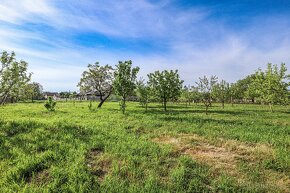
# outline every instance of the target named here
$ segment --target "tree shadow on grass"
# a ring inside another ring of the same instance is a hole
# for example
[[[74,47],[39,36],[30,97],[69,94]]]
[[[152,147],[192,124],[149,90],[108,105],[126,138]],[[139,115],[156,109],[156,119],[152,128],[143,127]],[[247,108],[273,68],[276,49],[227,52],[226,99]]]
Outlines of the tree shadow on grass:
[[[175,107],[172,108],[170,107],[167,108],[167,111],[164,111],[163,108],[159,107],[148,107],[147,113],[146,111],[145,113],[145,109],[141,107],[140,108],[132,110],[130,110],[131,113],[140,114],[145,114],[143,113],[154,115],[158,114],[171,115],[190,114],[204,114],[205,116],[205,109],[194,109]],[[209,116],[211,114],[219,114],[238,115],[248,115],[251,113],[244,111],[237,111],[221,110],[209,109],[208,112]]]

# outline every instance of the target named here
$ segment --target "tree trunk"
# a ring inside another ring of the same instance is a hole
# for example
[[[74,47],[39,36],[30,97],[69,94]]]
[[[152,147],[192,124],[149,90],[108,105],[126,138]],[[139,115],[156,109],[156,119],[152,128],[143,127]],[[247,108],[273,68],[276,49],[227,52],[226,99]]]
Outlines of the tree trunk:
[[[125,114],[125,110],[126,106],[125,108],[126,99],[124,97],[122,100],[122,113]]]
[[[147,112],[148,107],[148,103],[146,103],[145,106],[145,112]]]
[[[226,102],[222,101],[222,107],[224,110],[224,103]]]
[[[164,111],[167,111],[167,107],[166,104],[167,103],[165,97],[163,100]]]
[[[232,107],[234,106],[233,102],[233,98],[232,95],[230,101],[231,99],[231,103]]]
[[[5,104],[6,100],[8,95],[6,94],[4,95],[3,96],[0,104],[3,105]]]
[[[273,107],[271,103],[269,103],[270,110],[273,114]]]
[[[208,107],[210,106],[206,105],[206,115],[208,115]]]
[[[112,89],[104,99],[103,98],[101,95],[100,98],[101,102],[99,104],[97,108],[101,108],[104,102],[108,99],[112,92]]]

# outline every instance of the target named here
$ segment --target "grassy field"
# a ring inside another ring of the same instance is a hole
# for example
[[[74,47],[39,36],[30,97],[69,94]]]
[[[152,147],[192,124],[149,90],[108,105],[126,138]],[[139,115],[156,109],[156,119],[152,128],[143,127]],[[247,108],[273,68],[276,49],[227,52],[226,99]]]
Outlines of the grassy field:
[[[275,107],[275,113],[268,112],[268,107],[256,105],[226,105],[224,111],[218,103],[211,107],[209,115],[205,115],[203,106],[195,105],[188,107],[184,105],[170,105],[167,112],[163,112],[158,104],[151,105],[147,113],[136,103],[129,103],[126,115],[120,113],[118,103],[105,103],[102,109],[92,112],[88,111],[88,102],[58,102],[56,112],[47,112],[41,103],[11,104],[0,108],[0,192],[290,192],[290,107]]]

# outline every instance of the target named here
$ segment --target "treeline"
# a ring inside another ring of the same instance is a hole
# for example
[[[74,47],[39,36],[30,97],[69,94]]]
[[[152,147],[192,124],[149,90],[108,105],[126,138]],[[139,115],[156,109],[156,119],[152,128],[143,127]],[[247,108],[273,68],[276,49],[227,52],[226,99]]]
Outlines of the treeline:
[[[239,103],[266,104],[269,105],[270,110],[273,111],[273,105],[285,105],[289,104],[290,98],[289,81],[290,77],[287,73],[287,69],[285,64],[283,62],[280,66],[269,63],[265,72],[259,69],[253,74],[249,75],[242,79],[234,83],[229,83],[224,80],[218,81],[218,78],[214,76],[208,78],[208,77],[199,78],[199,82],[197,82],[195,86],[185,86],[182,92],[180,100],[188,104],[193,101],[196,102],[203,102],[208,109],[212,102],[221,102],[223,109],[225,103],[232,103],[230,104]]]
[[[177,70],[172,70],[156,71],[147,75],[148,81],[142,79],[138,81],[136,80],[139,67],[132,68],[132,61],[119,62],[115,69],[109,65],[100,66],[98,62],[88,65],[88,70],[83,72],[82,77],[78,85],[81,92],[87,92],[94,93],[99,96],[101,101],[98,106],[99,109],[112,93],[114,93],[121,97],[120,107],[123,113],[126,107],[126,101],[135,97],[147,111],[148,103],[153,102],[161,102],[166,112],[168,102],[186,102],[187,104],[201,102],[205,105],[206,113],[213,102],[220,102],[223,108],[225,103],[252,103],[265,104],[269,105],[271,111],[273,111],[273,105],[288,105],[290,100],[289,83],[290,76],[287,73],[286,65],[283,62],[280,66],[269,63],[265,71],[258,69],[256,73],[250,75],[243,79],[239,80],[235,83],[229,83],[224,80],[219,81],[217,76],[202,77],[192,86],[183,86],[183,80],[181,80]]]
[[[164,109],[166,111],[168,102],[185,102],[186,104],[195,103],[203,103],[207,113],[209,108],[213,102],[220,102],[223,108],[225,103],[250,103],[265,104],[269,105],[271,111],[273,111],[273,105],[288,105],[290,100],[289,87],[289,81],[290,77],[285,64],[277,65],[268,64],[267,68],[263,72],[260,68],[254,73],[234,83],[229,83],[224,80],[219,81],[217,76],[204,77],[200,77],[198,82],[193,83],[191,86],[183,86],[183,81],[180,77],[177,70],[172,70],[156,71],[147,75],[148,81],[142,79],[137,81],[137,75],[139,71],[139,67],[132,67],[132,61],[128,61],[120,61],[114,68],[109,65],[101,65],[97,62],[94,64],[89,64],[87,70],[82,73],[82,76],[77,86],[80,88],[80,93],[63,92],[59,94],[61,98],[73,98],[89,93],[99,98],[100,102],[97,108],[101,108],[105,101],[109,99],[112,94],[120,97],[120,108],[124,114],[126,107],[127,100],[137,100],[147,109],[149,102],[161,102]],[[8,102],[16,102],[20,100],[29,99],[34,100],[43,98],[43,88],[39,83],[31,82],[31,77],[32,73],[27,72],[27,62],[21,60],[17,62],[14,51],[10,54],[4,50],[1,54],[0,79],[0,104],[2,105]]]

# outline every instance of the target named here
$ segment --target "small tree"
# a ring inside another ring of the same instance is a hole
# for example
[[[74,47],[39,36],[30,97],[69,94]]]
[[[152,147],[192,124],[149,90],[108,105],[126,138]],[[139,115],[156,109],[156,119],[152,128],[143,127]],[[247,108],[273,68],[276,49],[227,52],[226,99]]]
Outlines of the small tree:
[[[193,86],[192,88],[190,85],[188,86],[184,86],[183,90],[182,88],[182,93],[181,95],[184,100],[185,100],[186,106],[191,104],[191,102],[194,102],[196,98],[196,94]]]
[[[148,105],[149,101],[150,103],[151,90],[149,86],[144,83],[144,80],[141,80],[137,82],[137,96],[140,103],[144,108],[145,106],[145,110],[147,113]]]
[[[224,80],[222,80],[222,81],[218,83],[213,86],[213,94],[216,99],[220,102],[222,103],[222,107],[224,110],[224,104],[230,97],[230,84],[228,83]]]
[[[263,103],[268,104],[271,112],[273,112],[273,105],[276,104],[286,104],[288,99],[288,91],[287,89],[290,85],[289,81],[290,77],[290,75],[286,74],[287,70],[286,65],[282,63],[279,70],[278,65],[273,65],[269,63],[266,70],[264,72],[260,69],[256,72],[254,81],[253,82],[253,87],[256,88],[259,95],[259,99]]]
[[[123,62],[121,61],[120,60],[118,65],[116,65],[116,69],[117,68],[114,74],[115,79],[113,83],[113,86],[115,91],[117,95],[121,96],[120,107],[122,111],[122,113],[125,113],[126,105],[126,101],[130,95],[131,96],[134,92],[135,87],[136,89],[136,82],[137,74],[139,71],[139,67],[132,68],[132,62],[130,59],[129,61],[125,61]]]
[[[45,108],[49,111],[55,111],[56,102],[52,100],[54,99],[52,97],[48,97],[48,99],[46,103],[44,104]]]
[[[24,89],[24,95],[25,99],[31,99],[31,102],[34,102],[34,100],[38,100],[43,98],[43,89],[42,85],[36,82],[32,82],[32,83],[27,84]]]
[[[112,67],[108,65],[102,66],[101,67],[97,61],[94,65],[90,64],[88,66],[88,70],[83,72],[82,77],[78,85],[79,86],[81,91],[94,93],[99,96],[100,96],[100,102],[98,106],[100,109],[104,102],[108,99],[111,94],[113,90],[113,69]]]
[[[208,109],[211,105],[212,98],[212,94],[213,88],[216,83],[218,78],[216,76],[212,76],[209,78],[205,76],[201,78],[199,78],[199,82],[197,82],[198,88],[201,95],[202,102],[203,102],[206,108],[206,114],[208,114]]]
[[[235,83],[231,83],[229,89],[229,94],[230,100],[229,98],[232,108],[234,105],[234,101],[237,97],[237,92],[238,94],[237,89],[237,87]]]
[[[160,71],[156,71],[153,73],[147,74],[149,79],[148,83],[152,89],[152,90],[157,98],[159,98],[162,102],[165,112],[167,109],[167,102],[170,100],[176,100],[181,94],[181,92],[183,81],[182,79],[181,81],[177,70],[174,71],[172,70],[169,71],[165,70],[161,72]]]
[[[199,87],[193,86],[192,85],[191,90],[194,104],[195,103],[197,103],[201,101],[201,95],[198,88]]]

